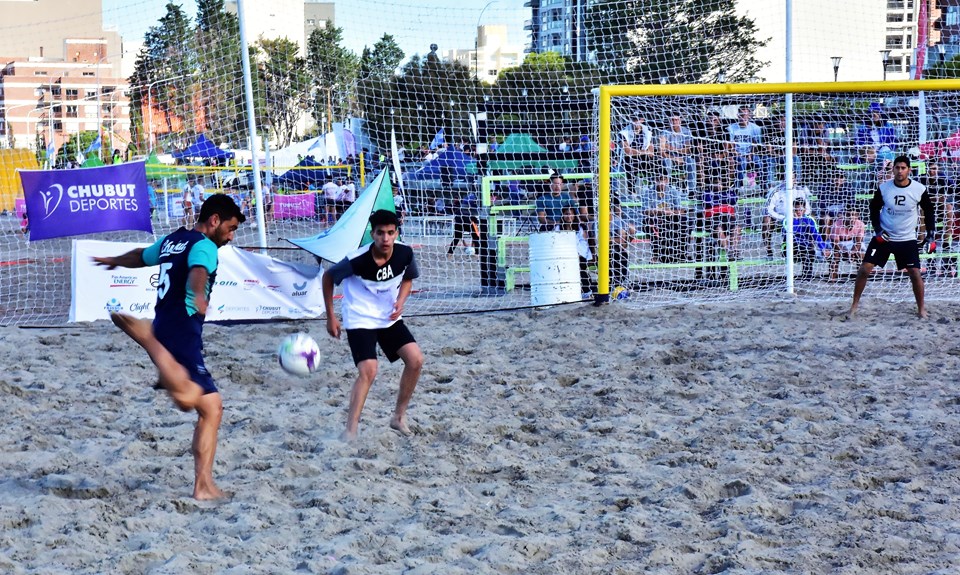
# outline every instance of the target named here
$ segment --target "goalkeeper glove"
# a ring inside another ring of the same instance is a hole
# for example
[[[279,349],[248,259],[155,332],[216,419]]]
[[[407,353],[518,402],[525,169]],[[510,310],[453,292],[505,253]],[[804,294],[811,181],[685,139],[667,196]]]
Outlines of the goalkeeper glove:
[[[877,232],[876,238],[879,243],[884,243],[890,241],[890,238],[889,233],[883,230],[880,230],[878,234]]]
[[[919,243],[921,250],[927,253],[933,253],[936,249],[936,242],[934,232],[928,231],[925,235],[924,239],[921,241]]]

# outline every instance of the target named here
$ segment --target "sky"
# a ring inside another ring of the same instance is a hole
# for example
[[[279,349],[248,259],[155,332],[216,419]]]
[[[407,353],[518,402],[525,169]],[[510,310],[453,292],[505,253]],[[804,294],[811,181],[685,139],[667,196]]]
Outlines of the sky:
[[[523,0],[389,0],[336,0],[335,5],[335,24],[344,29],[344,45],[359,55],[365,46],[372,46],[385,33],[392,34],[408,58],[414,54],[426,55],[432,42],[438,44],[438,52],[442,54],[451,49],[474,47],[476,24],[507,24],[510,42],[523,46],[527,42],[522,23],[531,17],[530,8],[523,8]],[[105,25],[117,27],[127,44],[139,44],[148,28],[156,24],[165,13],[166,0],[103,0]],[[196,14],[195,0],[182,0],[177,2],[192,19]],[[261,4],[270,0],[244,0]]]

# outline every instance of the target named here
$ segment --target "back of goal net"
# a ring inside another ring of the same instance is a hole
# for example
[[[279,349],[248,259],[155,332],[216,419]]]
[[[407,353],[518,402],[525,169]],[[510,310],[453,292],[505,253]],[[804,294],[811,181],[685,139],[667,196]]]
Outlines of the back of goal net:
[[[957,260],[960,255],[960,230],[954,210],[956,182],[960,175],[960,143],[955,86],[949,81],[897,82],[900,87],[931,86],[941,89],[923,91],[875,91],[881,83],[699,86],[617,86],[601,91],[601,118],[608,117],[609,141],[599,143],[609,148],[609,195],[598,193],[598,201],[610,205],[610,238],[608,260],[610,294],[638,305],[761,296],[793,291],[820,299],[849,299],[855,275],[874,230],[869,207],[879,184],[892,178],[892,164],[898,156],[908,157],[912,178],[925,185],[935,208],[937,251],[920,255],[930,296],[951,299],[957,296]],[[872,275],[871,292],[893,300],[913,300],[909,282],[892,260]],[[923,213],[918,209],[917,238],[925,237]],[[792,104],[780,90],[793,89]],[[793,171],[792,184],[788,189],[788,169]],[[609,95],[609,114],[602,111]],[[684,87],[699,93],[683,94]],[[758,87],[767,93],[749,93]]]

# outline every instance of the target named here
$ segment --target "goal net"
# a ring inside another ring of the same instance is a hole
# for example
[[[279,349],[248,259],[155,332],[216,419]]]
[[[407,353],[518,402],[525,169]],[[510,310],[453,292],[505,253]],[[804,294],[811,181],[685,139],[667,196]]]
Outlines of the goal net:
[[[960,255],[960,234],[953,208],[955,183],[952,177],[955,159],[950,143],[956,136],[957,81],[912,82],[702,85],[698,86],[608,86],[601,89],[600,110],[599,202],[607,208],[600,229],[609,228],[609,258],[601,263],[601,292],[647,304],[653,301],[694,301],[793,291],[804,296],[825,299],[850,298],[857,268],[873,234],[870,203],[879,183],[892,178],[894,158],[908,157],[914,179],[926,185],[936,211],[936,251],[920,255],[930,297],[957,297],[957,262]],[[913,299],[909,278],[892,262],[872,275],[871,291],[893,301]],[[918,209],[917,240],[925,237],[923,212]]]
[[[319,265],[314,255],[287,242],[327,233],[378,175],[388,170],[404,241],[413,246],[422,272],[404,312],[409,315],[507,309],[534,305],[537,283],[536,234],[561,228],[580,238],[561,281],[575,293],[563,302],[623,287],[636,305],[787,290],[781,226],[775,222],[764,228],[765,195],[783,179],[782,97],[760,89],[763,81],[782,81],[784,5],[756,0],[453,2],[447,0],[318,2],[298,0],[186,0],[181,3],[146,0],[42,0],[11,3],[0,25],[0,52],[5,58],[0,78],[0,325],[66,322],[71,299],[73,239],[150,242],[184,224],[184,189],[196,194],[231,193],[248,215],[233,244],[298,264]],[[874,103],[882,107],[882,136],[892,129],[896,154],[918,148],[916,175],[926,172],[925,157],[944,157],[943,171],[952,178],[955,123],[949,112],[952,93],[943,84],[926,92],[925,133],[920,133],[916,90],[797,95],[794,117],[798,183],[809,189],[814,215],[836,211],[821,189],[845,174],[844,188],[856,189],[854,205],[869,229],[864,197],[888,151],[869,156],[857,139]],[[855,0],[844,4],[851,18],[823,21],[826,0],[808,0],[794,7],[794,20],[830,37],[831,42],[796,34],[795,80],[832,80],[828,49],[843,50],[840,80],[903,80],[913,67],[949,76],[953,69],[945,56],[920,62],[915,47],[934,43],[919,34],[922,2]],[[24,196],[17,170],[63,171],[142,161],[152,190],[152,232],[118,231],[45,239],[30,237],[40,215],[24,218]],[[740,165],[732,154],[728,129],[743,106],[761,131],[756,162]],[[599,86],[711,86],[712,93],[620,93],[610,100],[609,138],[601,139]],[[702,223],[703,195],[714,184],[737,196],[732,213],[717,213],[731,230],[722,241]],[[809,291],[824,297],[849,292],[850,261],[840,261],[837,284],[829,284],[830,263],[817,251]],[[680,199],[676,214],[648,215],[641,202],[662,173]],[[630,141],[641,153],[622,159],[622,137],[640,112],[649,131]],[[675,112],[694,142],[670,158],[671,124]],[[616,248],[598,227],[612,200],[617,201]],[[903,293],[900,277],[883,273],[885,291]],[[601,170],[597,151],[614,145],[612,164]],[[704,130],[716,113],[722,134],[711,139]],[[734,95],[725,83],[749,83],[758,89]],[[601,194],[597,183],[610,174],[613,185]],[[550,175],[563,174],[555,200]],[[881,69],[876,49],[891,48]]]

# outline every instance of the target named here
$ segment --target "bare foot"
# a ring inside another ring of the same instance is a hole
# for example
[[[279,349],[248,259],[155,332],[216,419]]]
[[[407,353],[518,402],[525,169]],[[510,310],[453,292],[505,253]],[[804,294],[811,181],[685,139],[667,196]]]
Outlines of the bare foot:
[[[194,498],[202,501],[219,500],[228,498],[228,495],[215,486],[203,489],[195,488],[193,495]]]
[[[394,416],[390,422],[390,428],[396,431],[400,434],[404,436],[409,437],[413,435],[413,433],[407,425],[404,417]]]
[[[925,308],[918,310],[918,317],[922,319],[926,319],[928,316],[928,314]]]
[[[132,339],[143,347],[145,341],[152,336],[152,325],[149,319],[139,319],[125,314],[117,313],[111,313],[111,321]]]
[[[344,430],[340,437],[341,441],[348,443],[351,443],[356,440],[357,436],[357,430],[350,431],[352,430]]]

